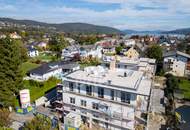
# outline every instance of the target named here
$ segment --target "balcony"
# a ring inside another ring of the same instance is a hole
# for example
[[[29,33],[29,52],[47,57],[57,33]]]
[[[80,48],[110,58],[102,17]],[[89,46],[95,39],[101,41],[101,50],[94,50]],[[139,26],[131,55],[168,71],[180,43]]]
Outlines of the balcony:
[[[110,99],[111,100],[104,98],[99,98],[101,97],[92,96],[95,94],[89,95],[87,95],[83,94],[70,91],[66,91],[64,92],[68,93],[80,96],[89,98],[94,99],[96,99],[102,101],[113,103],[115,104],[127,106],[133,108],[134,106],[130,104],[124,102],[112,100]]]
[[[123,129],[127,129],[131,130],[134,129],[134,120],[123,120],[111,119],[111,120],[108,118],[102,115],[98,115],[100,116],[91,116],[92,119],[102,122],[107,123],[110,125],[117,126]],[[75,111],[67,110],[73,113],[87,117],[88,117],[88,114],[83,113],[78,111]]]

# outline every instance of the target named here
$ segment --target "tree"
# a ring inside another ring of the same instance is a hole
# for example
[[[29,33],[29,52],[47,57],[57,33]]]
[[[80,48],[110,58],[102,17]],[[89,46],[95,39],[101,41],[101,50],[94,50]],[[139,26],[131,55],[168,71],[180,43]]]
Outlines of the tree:
[[[0,104],[4,106],[6,106],[13,105],[14,103],[15,98],[18,94],[18,91],[23,88],[22,81],[23,77],[21,69],[21,64],[23,60],[23,58],[21,52],[21,41],[16,40],[8,38],[4,38],[6,39],[0,39]]]
[[[168,74],[164,76],[167,78],[166,83],[166,87],[167,85],[165,93],[168,98],[174,97],[173,96],[174,90],[178,88],[179,84],[178,79],[174,76],[172,74]]]
[[[116,54],[120,54],[123,48],[122,46],[118,46],[115,48]]]
[[[49,42],[49,46],[50,50],[54,52],[55,54],[56,52],[56,55],[57,59],[61,57],[61,53],[62,49],[64,49],[67,45],[68,47],[68,42],[66,42],[63,35],[55,35],[57,36],[53,36]]]
[[[52,124],[50,119],[47,117],[40,115],[35,116],[32,120],[32,121],[26,123],[23,129],[24,130],[55,130],[51,127],[52,125],[50,124]]]
[[[8,127],[9,126],[11,122],[10,123],[10,118],[9,117],[10,113],[7,109],[3,108],[1,109],[0,110],[0,128],[3,127]]]
[[[146,50],[146,54],[148,58],[152,58],[156,59],[159,64],[162,60],[163,52],[162,53],[162,48],[161,47],[157,45],[154,45],[150,47]]]

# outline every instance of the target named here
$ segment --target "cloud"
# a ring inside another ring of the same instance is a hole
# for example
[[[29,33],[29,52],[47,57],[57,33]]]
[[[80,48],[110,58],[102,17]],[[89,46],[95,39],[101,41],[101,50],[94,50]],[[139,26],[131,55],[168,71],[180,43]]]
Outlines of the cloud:
[[[134,29],[141,30],[167,29],[190,26],[188,22],[190,19],[190,1],[184,0],[79,0],[87,2],[91,5],[95,5],[99,2],[98,7],[100,9],[102,4],[119,4],[118,8],[105,8],[101,11],[96,9],[96,7],[93,8],[88,6],[85,7],[73,6],[71,2],[69,5],[65,5],[63,1],[60,5],[60,2],[56,4],[56,0],[53,4],[44,3],[44,1],[36,0],[29,1],[27,0],[19,0],[23,2],[18,2],[15,4],[9,5],[11,4],[5,4],[8,6],[1,6],[0,11],[0,16],[12,17],[22,19],[27,19],[38,20],[44,22],[58,23],[69,22],[82,22],[115,27],[121,29]]]
[[[129,0],[81,0],[83,1],[95,3],[101,3],[114,4],[119,4],[127,2]]]
[[[15,6],[6,4],[1,4],[0,2],[0,11],[4,11],[2,12],[8,11],[12,12],[17,10],[17,8]]]

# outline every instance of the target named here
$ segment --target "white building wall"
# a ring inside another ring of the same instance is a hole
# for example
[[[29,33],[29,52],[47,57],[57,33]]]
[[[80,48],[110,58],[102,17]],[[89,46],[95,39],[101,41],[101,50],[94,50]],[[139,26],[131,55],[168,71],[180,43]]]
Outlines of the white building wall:
[[[57,74],[62,72],[62,69],[61,68],[50,72],[43,75],[39,75],[33,74],[31,72],[30,77],[37,80],[47,80],[51,77],[55,76]]]
[[[31,57],[35,57],[39,55],[39,53],[36,49],[36,51],[28,51],[28,56]]]
[[[167,72],[167,63],[171,60],[172,63],[173,61],[173,65],[171,65],[171,71],[168,72],[174,73],[176,76],[184,76],[185,74],[186,67],[187,61],[188,59],[184,57],[180,56],[175,57],[177,56],[170,56],[172,57],[168,57],[164,58],[164,68]]]
[[[106,121],[107,122],[111,122],[112,124],[109,124],[109,127],[113,129],[111,130],[115,130],[117,128],[112,126],[113,124],[117,126],[120,127],[120,126],[125,127],[132,129],[134,128],[130,126],[127,126],[127,123],[131,122],[129,120],[134,121],[134,109],[133,107],[123,106],[125,105],[120,105],[112,103],[106,102],[99,100],[94,99],[81,96],[75,95],[76,94],[63,93],[63,99],[64,103],[68,104],[72,104],[70,102],[70,98],[73,97],[75,98],[75,104],[72,105],[77,106],[75,111],[72,111],[69,107],[65,108],[71,112],[78,113],[80,115],[82,114],[81,109],[85,110],[86,114],[85,115],[89,118],[95,119],[102,122],[105,122],[101,124],[104,125]],[[94,110],[94,113],[92,107],[92,103],[99,103],[106,104],[109,106],[109,110],[111,110],[107,112],[110,114],[110,118],[115,112],[120,115],[119,118],[122,118],[128,120],[128,121],[129,122],[118,120],[118,118],[112,119],[108,119],[108,121],[102,112],[98,110]],[[86,104],[87,106],[85,107],[80,105],[81,101],[81,100],[85,100],[87,102]],[[98,117],[94,117],[94,114],[97,113]],[[121,127],[120,129],[117,130],[121,130]]]
[[[101,113],[99,110],[95,110],[92,108],[92,104],[95,103],[106,104],[109,108],[109,109],[108,113],[112,115],[116,112],[117,113],[121,114],[120,118],[122,115],[124,120],[125,119],[129,121],[128,122],[124,121],[119,121],[121,120],[114,119],[111,121],[110,122],[116,125],[126,127],[131,127],[129,124],[132,122],[134,122],[134,114],[135,110],[134,110],[137,106],[137,95],[132,93],[130,93],[130,104],[123,105],[125,104],[121,102],[121,91],[115,90],[114,91],[114,101],[111,100],[111,89],[105,88],[104,89],[104,98],[98,98],[98,86],[92,86],[92,94],[91,96],[87,96],[86,93],[86,85],[84,84],[80,84],[80,94],[78,89],[79,83],[73,83],[74,88],[73,91],[74,92],[69,92],[69,83],[68,81],[64,81],[63,94],[63,101],[65,104],[65,108],[64,109],[70,112],[78,113],[80,115],[85,113],[81,113],[83,112],[85,108],[85,112],[87,112],[85,116],[88,116],[86,117],[94,119],[104,123],[99,123],[103,126],[105,126],[106,120],[104,116],[103,117]],[[99,112],[100,117],[97,119],[93,115],[94,112]],[[117,128],[108,123],[110,128],[114,130],[116,129],[121,130],[121,128]],[[76,110],[74,111],[68,106],[67,105],[69,104],[75,106]],[[87,101],[86,102],[86,108],[85,106],[81,106],[81,100]],[[70,102],[70,98],[75,98],[75,104],[71,104]],[[145,97],[144,96],[140,96],[143,100],[144,102]],[[146,107],[148,105],[146,104],[142,104]]]

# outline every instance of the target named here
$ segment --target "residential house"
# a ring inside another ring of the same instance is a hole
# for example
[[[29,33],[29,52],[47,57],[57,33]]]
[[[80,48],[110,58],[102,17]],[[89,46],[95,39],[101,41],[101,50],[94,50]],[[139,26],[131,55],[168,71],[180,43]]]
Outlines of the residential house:
[[[156,70],[156,61],[155,59],[145,58],[140,58],[134,59],[123,56],[103,56],[102,61],[102,66],[104,66],[108,68],[110,67],[112,61],[116,60],[116,64],[115,67],[121,69],[128,69],[132,70],[145,72],[148,76],[153,76],[155,74]]]
[[[46,49],[48,44],[45,42],[40,42],[36,45],[39,47],[43,49]]]
[[[62,101],[59,101],[61,107],[57,107],[56,110],[60,112],[66,116],[71,113],[79,115],[84,123],[89,124],[89,128],[94,124],[110,130],[134,130],[136,125],[141,123],[139,122],[147,122],[141,116],[142,114],[147,112],[149,101],[150,92],[152,84],[152,79],[146,76],[146,73],[142,71],[127,69],[115,68],[116,64],[115,61],[112,61],[109,69],[101,66],[95,67],[88,67],[82,70],[78,70],[67,75],[63,78],[62,97]]]
[[[27,49],[28,50],[27,55],[30,57],[35,57],[39,55],[39,54],[38,50],[33,47],[35,46],[28,46]]]
[[[51,62],[46,64],[42,64],[41,66],[30,71],[29,74],[30,78],[34,79],[35,80],[43,81],[47,80],[51,77],[57,77],[59,78],[60,76],[76,70],[80,68],[80,66],[76,63],[68,61],[58,61],[56,62]]]
[[[86,57],[90,56],[100,58],[102,58],[102,54],[103,56],[102,51],[102,47],[100,46],[88,45],[84,45],[86,46],[81,46],[80,49],[80,56],[82,57]]]
[[[136,59],[139,58],[140,55],[137,50],[133,47],[132,47],[129,49],[125,52],[124,51],[124,55],[128,58]]]
[[[126,39],[128,40],[124,40],[125,47],[126,45],[127,47],[130,46],[135,46],[136,42],[135,40],[131,39]]]
[[[62,57],[61,55],[62,59],[65,58],[73,58],[75,55],[80,53],[78,47],[79,46],[71,45],[73,46],[68,46],[68,47],[63,49],[62,52]]]
[[[15,39],[21,39],[21,36],[19,35],[15,32],[10,34],[10,38]]]
[[[190,60],[190,55],[187,54],[179,51],[169,51],[171,52],[166,52],[163,57],[164,59],[164,61],[163,66],[164,70],[177,76],[184,76],[189,75],[190,69],[188,68],[188,64]]]
[[[65,40],[69,42],[70,45],[72,45],[76,43],[76,41],[74,39],[70,38],[65,38]]]

